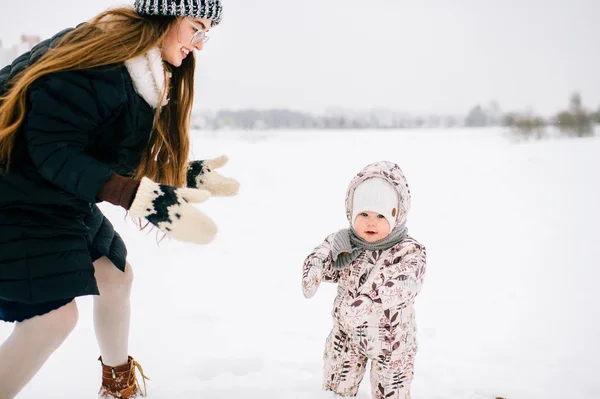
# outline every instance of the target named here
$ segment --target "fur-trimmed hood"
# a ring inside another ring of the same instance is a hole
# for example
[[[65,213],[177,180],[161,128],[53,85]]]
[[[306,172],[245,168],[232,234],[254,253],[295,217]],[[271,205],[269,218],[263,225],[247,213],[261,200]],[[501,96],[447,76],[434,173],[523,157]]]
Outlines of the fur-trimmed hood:
[[[400,167],[395,163],[387,161],[379,161],[366,166],[352,180],[348,188],[346,196],[346,214],[349,222],[352,224],[352,215],[354,191],[359,184],[366,180],[374,177],[378,177],[384,179],[394,187],[398,194],[398,211],[395,216],[396,218],[394,227],[404,224],[406,221],[407,214],[410,208],[411,201],[410,190],[406,179]]]
[[[154,108],[164,106],[169,102],[165,91],[168,77],[165,71],[161,54],[160,49],[156,47],[144,54],[125,61],[125,65],[132,79],[136,92],[150,105]]]

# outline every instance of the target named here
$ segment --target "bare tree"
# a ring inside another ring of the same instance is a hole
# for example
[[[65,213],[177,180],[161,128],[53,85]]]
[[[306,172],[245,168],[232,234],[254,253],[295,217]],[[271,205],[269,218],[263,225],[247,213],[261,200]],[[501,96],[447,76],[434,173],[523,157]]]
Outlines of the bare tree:
[[[541,117],[535,115],[531,112],[522,114],[514,113],[506,114],[503,119],[503,126],[509,127],[514,134],[524,139],[542,139],[546,134],[546,121]]]
[[[561,111],[555,118],[555,123],[561,132],[567,135],[575,137],[584,137],[593,135],[593,114],[588,112],[582,105],[581,97],[579,93],[574,93],[571,97],[568,110]]]

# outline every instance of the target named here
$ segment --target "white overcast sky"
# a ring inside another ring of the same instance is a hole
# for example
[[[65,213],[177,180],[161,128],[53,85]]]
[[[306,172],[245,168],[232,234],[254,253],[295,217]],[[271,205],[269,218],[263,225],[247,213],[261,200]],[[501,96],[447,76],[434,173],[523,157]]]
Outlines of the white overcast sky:
[[[504,111],[530,109],[543,114],[550,114],[565,106],[571,93],[579,90],[587,107],[597,109],[600,105],[600,0],[228,0],[223,0],[225,13],[223,23],[211,31],[211,40],[198,56],[196,106],[209,109],[254,107],[258,108],[285,107],[311,111],[332,107],[360,109],[385,108],[416,113],[464,113],[475,104],[497,101]],[[111,6],[129,4],[127,0],[39,0],[17,1],[0,0],[0,38],[5,46],[16,43],[21,33],[36,34],[47,37],[64,28],[85,20]]]

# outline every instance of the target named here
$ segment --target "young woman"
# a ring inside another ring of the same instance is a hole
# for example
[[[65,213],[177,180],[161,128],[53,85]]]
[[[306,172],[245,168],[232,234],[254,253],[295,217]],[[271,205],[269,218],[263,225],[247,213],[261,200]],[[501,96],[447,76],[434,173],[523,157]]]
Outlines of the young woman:
[[[131,398],[142,394],[135,371],[140,366],[128,353],[130,312],[129,297],[133,278],[124,243],[94,203],[104,201],[123,207],[134,217],[143,218],[170,237],[197,243],[208,243],[217,232],[214,222],[189,203],[205,201],[211,195],[234,195],[238,189],[238,183],[215,172],[227,159],[188,162],[189,148],[188,126],[193,97],[195,59],[193,50],[201,50],[208,38],[207,32],[222,20],[221,0],[136,0],[134,6],[108,10],[74,29],[63,31],[20,57],[0,72],[0,321],[16,322],[13,332],[0,348],[0,399],[12,398],[24,387],[71,332],[79,317],[74,297],[94,294],[94,325],[102,362],[101,398]]]

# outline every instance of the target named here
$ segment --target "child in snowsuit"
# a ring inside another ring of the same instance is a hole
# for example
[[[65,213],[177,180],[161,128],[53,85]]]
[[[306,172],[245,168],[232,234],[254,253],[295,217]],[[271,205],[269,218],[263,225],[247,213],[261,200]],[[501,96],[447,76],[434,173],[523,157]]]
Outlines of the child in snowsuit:
[[[307,257],[303,266],[302,284],[305,297],[309,298],[313,296],[322,280],[339,284],[332,312],[334,326],[327,339],[324,354],[324,389],[342,396],[355,396],[365,371],[367,360],[371,359],[371,386],[373,399],[409,399],[415,357],[417,349],[414,301],[421,288],[426,265],[425,247],[407,234],[406,219],[410,204],[410,192],[405,178],[399,166],[390,162],[378,162],[366,166],[351,182],[346,195],[346,213],[351,227],[332,234]]]

